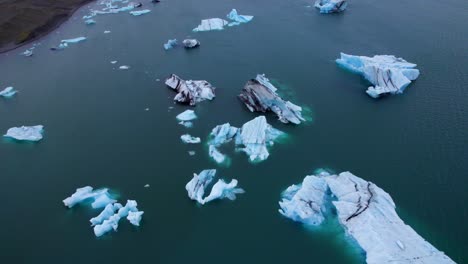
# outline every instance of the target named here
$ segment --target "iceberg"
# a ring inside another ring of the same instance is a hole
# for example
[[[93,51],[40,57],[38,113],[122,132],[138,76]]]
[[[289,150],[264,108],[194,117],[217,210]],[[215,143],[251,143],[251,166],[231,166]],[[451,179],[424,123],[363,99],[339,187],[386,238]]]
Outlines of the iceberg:
[[[415,232],[412,228],[404,223],[395,211],[395,205],[390,195],[373,183],[364,180],[347,171],[338,175],[322,174],[318,176],[306,176],[302,184],[289,187],[283,194],[279,212],[290,219],[314,226],[320,225],[326,217],[334,216],[335,211],[340,224],[344,229],[347,235],[354,239],[357,243],[366,253],[366,263],[370,264],[393,263],[455,263],[447,256],[443,252],[439,251]],[[335,210],[325,210],[327,206],[334,207]]]
[[[9,98],[13,97],[17,92],[14,88],[10,86],[11,87],[6,87],[4,90],[0,91],[0,97]]]
[[[197,118],[197,117],[193,110],[187,110],[183,112],[176,116],[176,119],[180,121],[179,124],[180,124],[188,128],[193,126],[193,123],[190,121],[192,121]]]
[[[152,11],[148,9],[144,9],[146,10],[134,11],[130,11],[129,13],[134,16],[140,16],[144,14],[146,14]]]
[[[277,88],[263,75],[258,74],[256,78],[248,81],[238,97],[247,107],[252,112],[256,111],[261,112],[271,111],[276,114],[281,122],[286,123],[300,124],[301,122],[306,120],[302,116],[302,108],[289,101],[284,101],[276,92]]]
[[[221,179],[216,182],[213,186],[210,193],[207,197],[203,198],[206,190],[215,177],[216,173],[216,169],[211,169],[209,170],[203,170],[199,175],[195,174],[191,181],[187,182],[186,188],[189,198],[196,201],[202,205],[211,201],[218,199],[222,199],[227,198],[231,200],[235,200],[237,194],[241,194],[245,192],[243,189],[237,187],[238,182],[236,179],[232,179],[230,183],[226,183],[225,181]]]
[[[101,213],[97,216],[90,219],[91,225],[93,226],[101,224],[107,219],[114,215],[116,211],[123,207],[120,203],[115,203],[113,204],[108,204]]]
[[[200,46],[200,42],[196,39],[186,39],[182,42],[184,46],[187,49],[195,48],[199,46]]]
[[[230,141],[235,138],[235,145],[239,150],[244,152],[249,156],[249,160],[252,162],[262,161],[267,159],[269,155],[267,147],[272,146],[277,139],[285,134],[281,131],[274,128],[268,124],[264,116],[260,116],[244,124],[240,129],[232,126],[228,123],[216,126],[210,134],[210,139],[208,143],[209,147],[209,156],[213,158],[217,163],[221,163],[226,160],[226,156],[218,151],[217,147]]]
[[[203,198],[205,191],[207,187],[213,180],[216,174],[216,169],[207,169],[209,170],[204,170],[202,171],[198,174],[194,173],[194,175],[192,179],[186,184],[185,189],[187,190],[189,198],[193,200],[197,201],[201,204],[204,204]]]
[[[63,200],[64,205],[71,208],[77,204],[89,201],[92,201],[92,207],[96,209],[107,206],[107,204],[113,203],[116,201],[112,199],[109,193],[107,188],[99,189],[94,191],[92,186],[86,186],[81,188],[76,189],[75,193],[68,197]]]
[[[414,69],[417,65],[406,61],[406,60],[389,55],[377,55],[373,57],[357,56],[341,53],[341,57],[335,61],[340,66],[350,71],[361,75],[372,84],[375,85],[369,87],[366,92],[370,96],[374,98],[389,94],[401,94],[412,81],[417,79],[420,73],[418,69]]]
[[[163,45],[165,50],[167,50],[171,49],[176,46],[177,46],[177,39],[170,39],[167,41],[168,42]]]
[[[201,142],[201,139],[198,137],[194,137],[188,134],[185,134],[180,137],[183,142],[189,144],[196,144]]]
[[[85,19],[85,24],[90,25],[96,24],[96,21],[93,19],[87,19],[86,21]]]
[[[44,130],[42,125],[38,125],[34,126],[27,126],[15,127],[8,129],[6,135],[5,133],[4,137],[12,138],[16,140],[23,141],[40,141],[43,137],[42,133],[43,134]]]
[[[315,2],[315,7],[319,9],[321,14],[322,13],[336,13],[341,12],[345,10],[347,6],[347,0],[319,0]]]
[[[198,80],[194,81],[190,80],[186,81],[174,74],[170,74],[172,75],[166,79],[165,84],[170,88],[176,91],[177,95],[174,97],[174,101],[191,105],[192,106],[196,105],[196,103],[206,100],[212,100],[215,96],[214,91],[216,88],[206,81],[202,80]]]
[[[242,23],[246,23],[250,22],[253,18],[253,16],[247,15],[240,15],[238,14],[236,9],[232,9],[230,13],[226,17],[234,22],[229,23],[228,26],[234,26],[239,25]]]
[[[140,226],[140,222],[144,213],[143,211],[139,211],[135,212],[131,211],[128,214],[127,219],[129,222],[135,226]]]
[[[128,200],[125,206],[120,208],[117,212],[106,219],[100,224],[95,225],[93,229],[95,236],[99,237],[113,230],[117,232],[119,222],[121,218],[128,217],[130,212],[139,212],[137,206],[137,202],[133,200]],[[141,220],[141,215],[144,213],[143,212],[135,217],[135,215],[131,217],[131,222],[129,218],[128,220],[134,225],[139,225],[139,220]]]
[[[209,18],[211,19],[206,19],[202,20],[200,25],[193,29],[193,32],[195,32],[210,31],[215,30],[223,30],[224,28],[224,26],[228,25],[228,21],[224,20],[220,18]]]
[[[123,65],[118,68],[121,70],[126,70],[130,69],[130,66],[124,65]]]

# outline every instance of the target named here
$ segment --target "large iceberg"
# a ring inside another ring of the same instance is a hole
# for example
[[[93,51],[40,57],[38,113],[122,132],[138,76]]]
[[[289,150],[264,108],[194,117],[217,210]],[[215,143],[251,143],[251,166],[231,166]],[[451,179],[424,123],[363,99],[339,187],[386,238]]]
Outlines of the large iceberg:
[[[210,31],[215,30],[223,30],[224,28],[224,26],[228,25],[228,21],[224,20],[220,18],[211,18],[209,19],[205,19],[201,21],[200,25],[193,29],[193,32],[195,32]]]
[[[174,74],[170,74],[172,75],[166,79],[165,84],[169,87],[177,92],[177,94],[174,98],[174,101],[191,105],[192,106],[196,105],[196,103],[206,100],[211,100],[216,96],[214,91],[216,88],[206,81],[202,80],[195,80],[197,81],[189,80],[184,80]]]
[[[244,103],[251,112],[257,111],[262,112],[271,111],[276,114],[281,122],[299,124],[305,120],[302,116],[302,108],[288,101],[284,101],[276,92],[277,88],[263,75],[258,74],[256,78],[248,81],[242,90],[239,96],[240,100],[244,102]]]
[[[455,263],[450,258],[426,241],[400,219],[395,210],[395,205],[389,194],[374,184],[364,180],[348,172],[344,172],[338,175],[332,175],[322,174],[318,176],[307,176],[302,184],[289,187],[284,193],[280,205],[280,213],[289,218],[310,225],[319,226],[326,216],[332,216],[336,212],[339,222],[349,236],[353,238],[366,254],[366,260],[367,264],[396,263],[408,264],[425,263]],[[336,208],[334,210],[326,210],[328,206]]]
[[[222,163],[226,160],[226,156],[224,154],[220,153],[217,147],[230,141],[235,139],[235,144],[238,150],[245,152],[249,156],[249,160],[253,162],[258,161],[262,161],[268,158],[269,154],[267,147],[273,145],[275,140],[285,134],[268,124],[264,116],[260,116],[246,123],[240,128],[233,127],[228,123],[216,126],[210,134],[210,139],[208,143],[209,147],[209,154],[217,163]]]
[[[77,204],[87,202],[91,202],[92,207],[96,209],[99,208],[105,207],[109,204],[116,202],[111,196],[107,188],[95,190],[90,186],[86,186],[81,188],[76,189],[75,193],[63,200],[64,205],[71,208]]]
[[[389,55],[377,55],[373,57],[359,56],[355,56],[341,53],[341,57],[335,61],[337,64],[355,73],[361,74],[367,80],[374,85],[369,87],[366,92],[371,97],[376,98],[388,94],[397,94],[402,93],[405,89],[412,81],[417,79],[420,73],[418,69],[414,69],[417,65],[406,61],[406,60]]]
[[[234,179],[229,183],[226,183],[224,180],[220,179],[217,183],[213,185],[212,189],[209,195],[204,198],[203,197],[207,188],[214,179],[216,174],[216,169],[212,169],[208,170],[204,170],[198,174],[194,173],[194,177],[186,184],[186,189],[188,193],[189,198],[196,201],[202,205],[208,202],[212,201],[216,199],[222,199],[227,198],[231,200],[236,200],[236,194],[244,193],[243,189],[237,187],[238,181]]]
[[[14,88],[10,86],[11,87],[6,87],[4,90],[0,91],[0,97],[9,98],[14,96],[17,92]]]
[[[315,7],[319,9],[321,14],[322,13],[336,13],[341,12],[345,10],[347,6],[347,0],[317,0],[315,4]]]
[[[13,139],[21,141],[40,141],[43,137],[44,127],[41,125],[38,125],[34,126],[27,126],[15,127],[8,129],[6,135],[5,133],[4,137],[14,138]]]

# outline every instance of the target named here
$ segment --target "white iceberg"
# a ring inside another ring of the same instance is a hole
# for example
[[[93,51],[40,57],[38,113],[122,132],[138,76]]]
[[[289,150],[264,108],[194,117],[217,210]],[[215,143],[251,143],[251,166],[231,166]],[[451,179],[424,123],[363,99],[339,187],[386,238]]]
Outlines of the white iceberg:
[[[6,87],[4,90],[0,91],[0,97],[9,98],[13,97],[17,92],[14,88],[10,86],[11,87]]]
[[[180,137],[183,142],[189,144],[197,144],[201,142],[201,139],[198,137],[194,137],[188,134],[185,134]]]
[[[432,263],[436,264],[455,263],[447,256],[443,252],[439,251],[415,232],[412,228],[404,223],[395,211],[395,205],[389,194],[374,184],[364,180],[348,172],[336,175],[307,176],[302,184],[289,187],[283,194],[283,199],[280,203],[280,213],[289,218],[310,225],[318,225],[324,220],[324,215],[332,216],[334,210],[324,210],[328,206],[334,206],[339,222],[344,228],[346,232],[366,252],[366,263],[370,264],[393,263],[411,264],[420,263]]]
[[[237,187],[238,182],[235,178],[228,183],[221,179],[215,184],[213,186],[210,193],[207,197],[203,198],[206,190],[215,177],[216,173],[215,169],[210,170],[203,170],[199,175],[195,174],[191,181],[187,182],[186,188],[189,198],[196,201],[202,205],[208,202],[218,199],[222,199],[227,198],[231,200],[235,200],[237,194],[245,193],[243,189]]]
[[[212,100],[215,96],[214,90],[217,89],[207,81],[201,80],[195,80],[197,81],[189,80],[184,80],[174,74],[170,74],[172,75],[166,79],[165,84],[170,88],[176,91],[177,95],[174,97],[174,101],[187,104],[194,106],[197,103],[206,100]]]
[[[146,14],[152,11],[148,9],[144,9],[146,10],[132,11],[130,11],[130,14],[134,16],[140,16],[144,14]]]
[[[136,201],[132,200],[128,200],[126,205],[125,206],[120,208],[117,212],[106,219],[100,224],[95,225],[93,229],[96,237],[99,237],[113,230],[117,232],[118,225],[121,218],[124,218],[128,216],[130,212],[138,212],[137,203]],[[131,223],[135,225],[136,222],[134,218]],[[140,218],[141,220],[141,216],[140,214]]]
[[[319,0],[315,2],[315,7],[319,9],[321,14],[322,13],[336,13],[341,12],[345,10],[347,6],[347,0]]]
[[[193,126],[193,122],[192,121],[197,118],[197,117],[193,110],[187,110],[183,112],[176,116],[176,119],[180,121],[179,124],[180,124],[188,128],[192,127]]]
[[[63,200],[64,205],[71,208],[77,204],[85,202],[92,201],[92,206],[94,209],[104,207],[108,204],[116,202],[111,197],[109,193],[107,188],[95,190],[90,186],[80,188],[76,189],[75,193],[68,197]]]
[[[135,212],[131,211],[128,214],[127,219],[129,222],[135,226],[139,226],[140,224],[140,222],[144,213],[143,211],[139,211]]]
[[[202,20],[200,25],[193,29],[193,32],[195,32],[210,31],[215,30],[223,30],[224,28],[224,26],[228,25],[228,21],[224,20],[220,18],[209,18],[211,19],[206,19]]]
[[[301,122],[305,120],[302,115],[302,108],[299,106],[292,103],[292,102],[283,100],[276,92],[277,88],[273,85],[265,75],[258,74],[256,78],[248,81],[238,97],[247,107],[252,112],[256,111],[261,112],[271,111],[276,114],[281,122],[286,123],[300,124]]]
[[[209,147],[209,154],[216,162],[221,163],[226,160],[226,156],[218,151],[217,147],[230,141],[235,138],[235,144],[238,149],[246,153],[249,157],[249,161],[256,162],[265,160],[268,158],[269,154],[267,147],[272,146],[277,139],[285,134],[281,131],[274,128],[268,124],[264,116],[260,116],[244,124],[240,129],[232,126],[228,123],[221,125],[215,127],[210,134],[210,139],[208,143]]]
[[[233,21],[228,24],[228,26],[234,26],[239,25],[242,23],[246,23],[250,22],[253,18],[253,16],[247,15],[240,15],[238,14],[236,9],[232,9],[230,13],[227,16],[227,18]]]
[[[200,46],[200,42],[196,39],[184,39],[183,42],[182,42],[185,48],[188,49],[194,48]]]
[[[397,94],[402,93],[405,89],[412,81],[417,79],[420,73],[418,69],[414,69],[417,65],[406,61],[406,60],[389,55],[377,55],[373,57],[359,56],[355,56],[342,53],[340,59],[335,60],[337,64],[355,73],[361,74],[367,80],[374,85],[369,87],[366,93],[373,98],[377,98],[383,95],[392,94]]]
[[[106,30],[105,29],[104,34],[108,34],[112,32],[108,30]]]
[[[163,45],[165,50],[167,50],[171,49],[176,46],[177,46],[177,39],[170,39],[167,41],[168,42]]]
[[[41,125],[38,125],[34,126],[27,126],[15,127],[8,129],[6,135],[5,133],[4,137],[14,138],[13,139],[21,141],[40,141],[43,137],[44,127]]]

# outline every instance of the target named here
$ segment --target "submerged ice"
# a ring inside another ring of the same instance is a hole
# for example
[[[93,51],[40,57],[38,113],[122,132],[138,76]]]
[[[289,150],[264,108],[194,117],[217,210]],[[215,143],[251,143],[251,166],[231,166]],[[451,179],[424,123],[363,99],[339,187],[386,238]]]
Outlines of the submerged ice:
[[[418,69],[414,69],[417,65],[406,61],[406,60],[389,55],[377,55],[373,57],[357,56],[341,53],[341,57],[335,61],[336,63],[344,68],[361,75],[371,83],[374,85],[369,87],[366,92],[371,97],[376,98],[388,94],[397,94],[402,93],[405,89],[412,81],[417,79],[420,73]]]
[[[174,101],[191,105],[192,106],[196,105],[196,103],[206,100],[212,100],[215,96],[214,90],[217,89],[207,81],[201,80],[183,80],[178,75],[172,74],[168,79],[167,77],[165,84],[170,88],[176,91],[177,95],[174,97]]]
[[[260,112],[272,111],[276,114],[281,122],[299,124],[305,120],[302,116],[302,108],[289,101],[284,101],[276,92],[277,88],[263,75],[258,74],[256,78],[248,81],[242,90],[239,96],[240,100],[244,103],[251,112],[255,111]]]
[[[210,169],[208,170],[204,170],[198,174],[194,173],[194,177],[186,184],[186,189],[188,193],[189,198],[196,201],[202,205],[208,202],[218,199],[222,199],[227,198],[231,200],[235,200],[237,194],[245,193],[243,189],[237,187],[238,181],[234,179],[229,183],[227,183],[221,179],[216,182],[213,186],[209,195],[204,198],[203,197],[207,188],[214,179],[216,174],[216,169]]]
[[[249,156],[249,160],[253,162],[266,160],[269,156],[268,147],[273,145],[276,140],[281,136],[285,134],[268,124],[264,116],[260,116],[246,123],[240,128],[233,127],[228,123],[216,126],[210,134],[210,139],[208,143],[209,147],[209,154],[217,163],[222,163],[226,160],[226,156],[220,152],[219,153],[218,147],[234,139],[235,143],[237,149],[244,152]]]
[[[34,126],[27,126],[15,127],[8,129],[6,135],[5,133],[4,137],[12,138],[16,140],[23,141],[39,141],[43,138],[43,134],[42,136],[44,130],[42,125],[38,125]]]
[[[364,180],[348,172],[337,175],[331,175],[324,173],[317,176],[306,176],[302,184],[289,186],[282,195],[279,212],[290,219],[309,225],[318,226],[324,221],[325,217],[332,217],[335,210],[327,210],[327,207],[334,207],[339,221],[348,235],[353,238],[366,253],[366,260],[367,264],[396,263],[455,263],[447,256],[438,250],[420,236],[409,226],[402,221],[395,210],[395,205],[389,194],[374,184]]]
[[[322,13],[336,13],[341,12],[345,10],[347,6],[347,0],[317,0],[315,4],[315,7],[319,9],[321,14]]]

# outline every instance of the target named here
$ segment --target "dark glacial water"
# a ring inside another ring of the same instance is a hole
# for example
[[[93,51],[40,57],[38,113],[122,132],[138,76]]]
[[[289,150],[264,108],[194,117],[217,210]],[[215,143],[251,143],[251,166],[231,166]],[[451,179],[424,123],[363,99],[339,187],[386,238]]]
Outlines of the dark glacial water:
[[[352,0],[344,14],[322,15],[312,7],[313,1],[171,0],[155,5],[143,2],[152,12],[138,18],[125,13],[96,17],[97,25],[86,26],[81,19],[88,7],[82,9],[56,31],[42,39],[32,58],[19,57],[24,48],[0,55],[0,87],[13,86],[21,92],[12,100],[0,100],[0,129],[2,133],[12,126],[44,124],[46,137],[38,144],[19,144],[0,139],[0,199],[3,203],[0,221],[0,263],[271,263],[307,262],[314,263],[364,263],[364,257],[332,222],[319,230],[310,230],[281,216],[277,211],[280,192],[320,167],[351,172],[380,186],[392,196],[402,219],[436,247],[459,263],[468,263],[468,192],[468,59],[467,0],[396,0],[390,1]],[[219,167],[208,157],[205,145],[188,146],[181,143],[178,136],[187,132],[205,139],[215,125],[227,122],[239,126],[256,116],[245,108],[236,97],[245,82],[261,72],[288,89],[288,99],[311,109],[313,122],[300,126],[282,125],[273,115],[266,115],[271,124],[289,134],[288,142],[274,146],[267,161],[257,164],[248,163],[246,155],[227,151],[233,160],[230,167]],[[334,62],[341,52],[358,55],[392,54],[418,64],[421,75],[403,94],[375,101],[365,94],[367,83],[360,77],[340,69]],[[120,194],[121,200],[136,199],[145,215],[138,230],[123,220],[117,232],[96,240],[87,221],[99,213],[81,205],[68,211],[60,202],[77,188],[87,185],[110,188]],[[188,107],[173,104],[174,93],[161,82],[172,72],[188,79],[206,79],[218,88],[216,100],[199,104],[195,109],[199,117],[190,131],[176,123],[175,116]],[[218,167],[218,175],[226,179],[237,178],[247,193],[234,202],[218,201],[201,207],[189,200],[184,187],[194,172]],[[224,16],[235,7],[240,13],[256,16],[251,23],[219,32],[191,33],[201,19]],[[166,51],[161,46],[170,38],[182,39],[189,35],[200,39],[202,47],[188,52],[182,48]],[[58,44],[59,39],[87,36],[88,40],[60,52],[52,52],[48,48]],[[112,59],[132,67],[127,71],[117,71]],[[196,150],[196,156],[187,155],[188,150]]]

